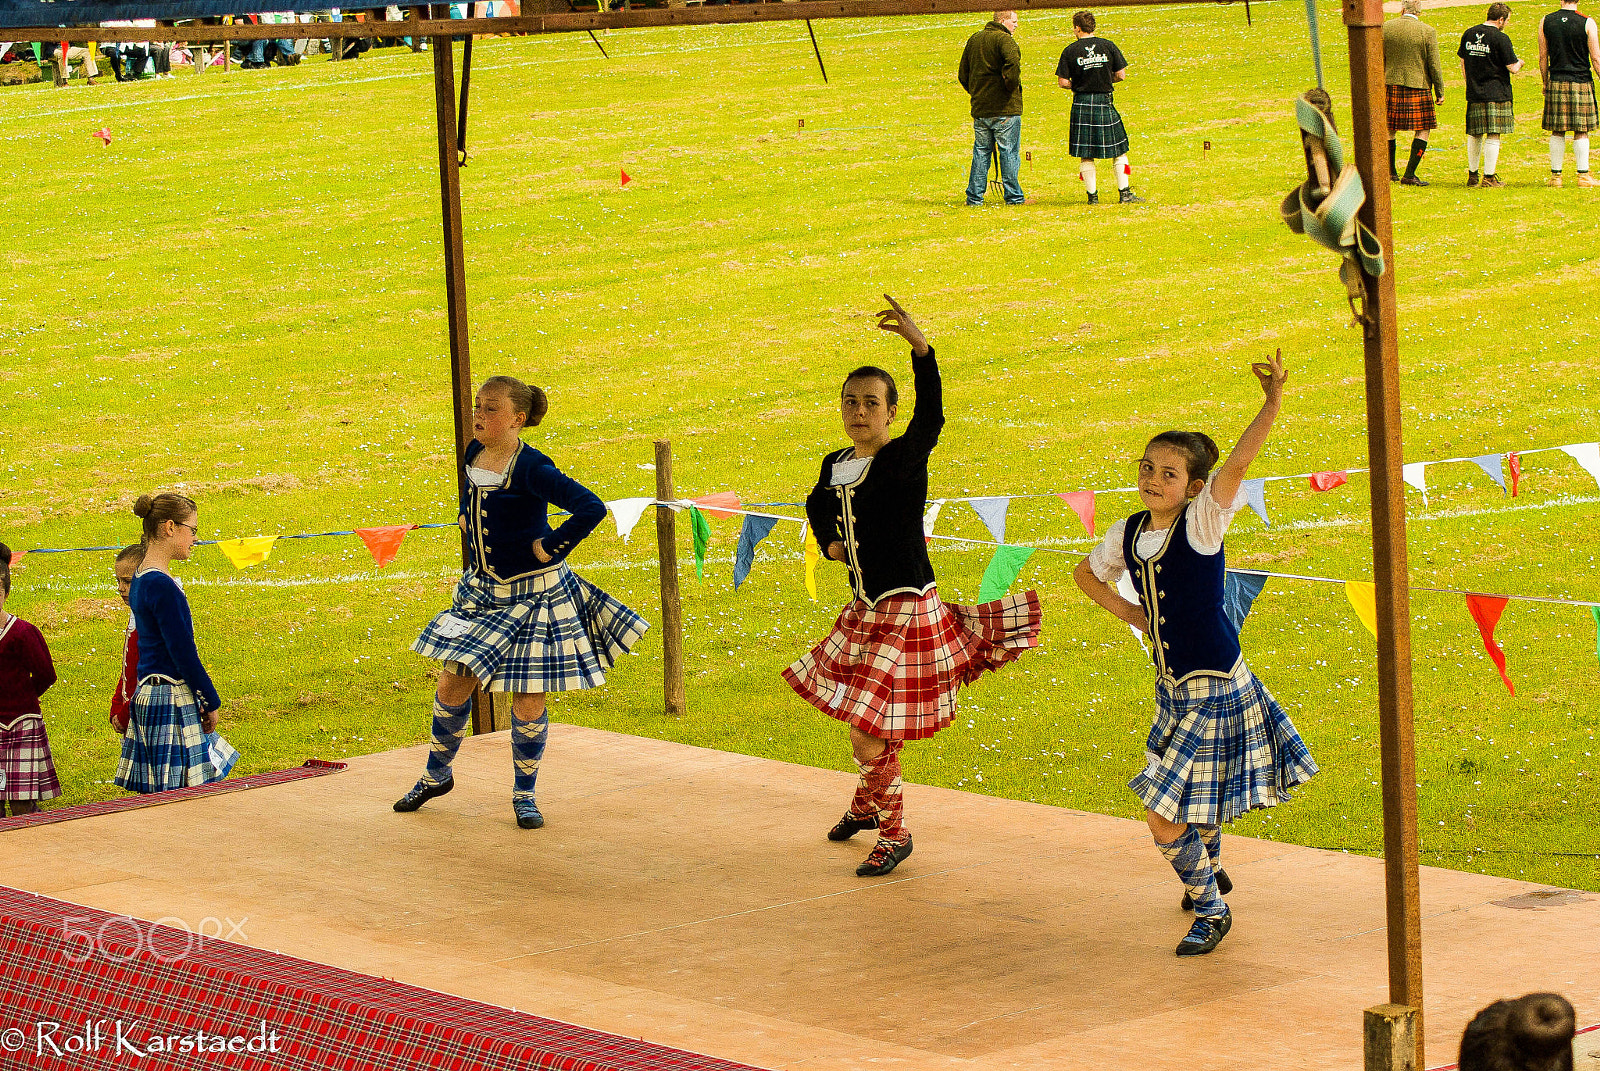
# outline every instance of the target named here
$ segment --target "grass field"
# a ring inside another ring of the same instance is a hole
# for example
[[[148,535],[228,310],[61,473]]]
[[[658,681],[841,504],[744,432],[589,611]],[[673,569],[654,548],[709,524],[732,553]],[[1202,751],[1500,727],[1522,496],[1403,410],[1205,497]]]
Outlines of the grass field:
[[[554,411],[531,439],[607,499],[651,493],[651,439],[671,436],[680,493],[737,490],[748,501],[798,501],[839,434],[834,396],[843,371],[867,360],[906,370],[905,352],[869,327],[886,290],[916,314],[940,352],[951,418],[932,467],[935,496],[1125,487],[1148,435],[1171,426],[1203,428],[1230,444],[1260,401],[1246,363],[1281,345],[1292,372],[1286,411],[1253,476],[1362,466],[1366,460],[1360,351],[1331,256],[1280,225],[1276,205],[1301,166],[1290,102],[1313,78],[1298,5],[1236,6],[1105,12],[1101,26],[1133,63],[1118,100],[1133,137],[1134,184],[1148,206],[1087,208],[1066,146],[1068,101],[1052,78],[1070,14],[1024,15],[1026,207],[962,207],[971,129],[954,65],[979,16],[817,23],[832,84],[821,84],[803,24],[610,33],[608,62],[581,35],[479,42],[463,186],[475,373],[517,373],[550,389]],[[0,539],[22,548],[126,543],[137,533],[129,505],[139,492],[175,486],[198,498],[205,539],[454,518],[430,57],[384,49],[355,62],[62,91],[39,85],[0,92],[0,131],[14,162],[0,210],[12,222],[0,330]],[[1450,93],[1424,174],[1436,185],[1395,190],[1407,460],[1423,460],[1596,440],[1594,350],[1600,315],[1593,190],[1547,190],[1537,76],[1517,78],[1519,129],[1501,155],[1502,192],[1464,190],[1459,66],[1447,59]],[[1514,602],[1499,627],[1518,695],[1501,686],[1459,596],[1418,593],[1414,599],[1419,801],[1425,862],[1600,890],[1596,731],[1600,709],[1594,622],[1584,608]],[[407,645],[447,599],[459,550],[449,531],[416,532],[382,572],[353,537],[281,542],[268,563],[238,574],[211,548],[183,568],[205,658],[225,697],[224,728],[249,772],[422,742],[432,671]],[[970,691],[956,727],[906,753],[907,779],[1131,817],[1152,672],[1127,630],[1081,598],[1069,570],[1093,543],[1060,501],[1014,502],[1008,539],[1042,546],[1021,576],[1046,602],[1044,647]],[[850,768],[842,729],[791,696],[776,672],[825,631],[846,593],[838,570],[823,566],[820,602],[805,598],[795,526],[779,526],[746,586],[730,589],[734,522],[720,522],[706,582],[685,573],[690,714],[662,717],[658,633],[601,690],[557,699],[557,719],[835,768]],[[1294,715],[1324,772],[1290,805],[1240,821],[1239,832],[1375,854],[1381,845],[1373,646],[1335,586],[1273,581],[1244,629],[1249,661]],[[1595,600],[1596,485],[1563,453],[1527,457],[1522,497],[1507,500],[1469,463],[1430,469],[1430,500],[1409,494],[1414,584]],[[109,553],[27,557],[8,608],[44,628],[64,677],[45,704],[67,803],[109,797],[118,747],[104,720],[125,618],[111,588]],[[1334,577],[1371,576],[1364,476],[1329,494],[1269,483],[1272,529],[1246,514],[1229,538],[1231,564]],[[574,559],[583,574],[658,619],[653,541],[645,527],[626,545],[604,529]],[[946,597],[974,600],[986,553],[947,544],[933,557]],[[1322,38],[1335,101],[1348,101],[1338,10],[1324,4]],[[1481,12],[1463,7],[1429,14],[1448,46]],[[987,539],[970,509],[949,505],[940,532]],[[1516,3],[1510,33],[1530,58],[1535,6]],[[1136,508],[1131,496],[1104,495],[1101,525]]]

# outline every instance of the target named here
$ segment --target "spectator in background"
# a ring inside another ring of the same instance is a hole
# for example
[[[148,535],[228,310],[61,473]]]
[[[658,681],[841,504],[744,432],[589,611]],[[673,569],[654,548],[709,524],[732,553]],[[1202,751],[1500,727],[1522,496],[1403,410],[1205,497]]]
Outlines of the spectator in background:
[[[66,81],[70,64],[74,62],[81,63],[89,85],[97,85],[99,72],[95,56],[95,49],[72,45],[68,45],[65,58],[61,57],[61,42],[44,42],[41,47],[41,56],[43,60],[56,62],[62,81]]]
[[[1391,179],[1398,179],[1403,185],[1428,186],[1416,173],[1427,147],[1430,132],[1437,126],[1435,104],[1443,102],[1444,92],[1436,31],[1420,20],[1421,0],[1402,0],[1402,16],[1385,23],[1382,30],[1384,54]],[[1407,170],[1402,178],[1396,171],[1396,133],[1409,130],[1413,135]]]
[[[1466,125],[1469,187],[1498,188],[1505,186],[1496,175],[1501,135],[1514,132],[1513,97],[1510,76],[1522,70],[1523,62],[1517,57],[1510,38],[1503,32],[1511,13],[1507,3],[1497,2],[1489,6],[1485,22],[1466,31],[1457,50],[1462,60],[1466,99]],[[1482,180],[1478,176],[1481,156]]]
[[[972,207],[983,203],[991,154],[997,151],[1006,204],[1026,203],[1019,181],[1022,98],[1020,49],[1013,37],[1019,19],[1014,11],[995,11],[993,19],[967,41],[958,70],[959,83],[970,95],[975,139],[965,203]]]
[[[1600,37],[1595,20],[1578,12],[1575,0],[1562,0],[1560,9],[1546,16],[1539,25],[1538,39],[1541,74],[1544,82],[1545,102],[1542,126],[1548,132],[1552,175],[1547,183],[1553,187],[1561,187],[1566,133],[1572,132],[1578,187],[1591,187],[1600,185],[1589,173],[1589,132],[1600,125],[1600,111],[1597,107],[1593,78],[1593,70],[1600,67]]]
[[[1130,146],[1125,126],[1113,103],[1114,84],[1126,78],[1127,61],[1114,42],[1095,36],[1096,17],[1087,10],[1073,14],[1075,41],[1063,51],[1056,71],[1059,87],[1073,91],[1069,130],[1069,151],[1080,160],[1079,176],[1085,182],[1088,204],[1098,204],[1095,159],[1113,159],[1120,204],[1144,202],[1131,191],[1131,168],[1127,156]]]

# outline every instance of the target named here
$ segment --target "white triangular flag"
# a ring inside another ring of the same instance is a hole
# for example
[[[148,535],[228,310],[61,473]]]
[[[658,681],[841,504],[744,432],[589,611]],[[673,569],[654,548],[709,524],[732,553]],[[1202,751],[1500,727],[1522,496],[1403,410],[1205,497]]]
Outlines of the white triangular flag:
[[[1006,516],[1010,497],[987,497],[985,498],[972,498],[967,500],[998,543],[1005,543]]]
[[[945,500],[935,500],[930,503],[923,519],[924,534],[926,539],[931,539],[934,533],[935,524]]]
[[[1566,445],[1560,448],[1571,457],[1600,484],[1600,444],[1594,443]]]
[[[652,498],[643,497],[618,500],[606,504],[613,514],[616,523],[618,536],[627,542],[643,513],[647,509],[656,501]]]
[[[1247,503],[1258,515],[1264,523],[1270,527],[1270,521],[1268,517],[1264,493],[1265,479],[1242,480],[1240,486],[1240,492],[1245,496]]]
[[[1506,487],[1504,471],[1504,454],[1489,454],[1479,456],[1472,459],[1485,473],[1492,480],[1504,491]]]
[[[1425,479],[1425,461],[1403,465],[1402,470],[1403,479],[1405,483],[1417,489],[1423,494],[1424,504],[1428,504],[1427,489]]]

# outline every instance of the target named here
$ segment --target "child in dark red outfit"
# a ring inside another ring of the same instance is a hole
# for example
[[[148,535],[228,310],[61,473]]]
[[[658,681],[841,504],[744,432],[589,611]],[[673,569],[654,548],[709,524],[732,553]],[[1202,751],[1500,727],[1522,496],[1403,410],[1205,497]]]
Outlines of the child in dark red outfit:
[[[890,438],[888,429],[897,412],[898,394],[889,372],[868,366],[851,373],[841,389],[841,414],[853,446],[828,454],[806,506],[812,534],[825,558],[849,565],[854,596],[827,637],[782,673],[795,692],[826,714],[849,724],[852,747],[861,775],[850,808],[827,836],[842,841],[865,829],[878,829],[878,844],[856,871],[861,877],[887,874],[912,852],[911,836],[903,827],[899,753],[905,741],[927,738],[953,721],[959,687],[1012,660],[1038,643],[1041,615],[1038,597],[1032,590],[973,608],[940,601],[921,524],[927,508],[928,461],[944,423],[941,382],[932,347],[905,311],[889,298],[891,308],[878,313],[880,327],[910,342],[917,406],[903,436]]]
[[[129,722],[133,700],[138,688],[138,633],[130,616],[125,638],[122,672],[111,700],[110,723],[119,735],[125,735]],[[118,554],[113,564],[120,597],[128,605],[133,577],[144,559],[145,549],[141,543],[126,547]]]
[[[38,698],[58,679],[45,639],[35,626],[6,612],[4,607],[11,590],[11,549],[0,543],[0,815],[8,804],[11,816],[36,812],[40,800],[59,797],[60,791]]]

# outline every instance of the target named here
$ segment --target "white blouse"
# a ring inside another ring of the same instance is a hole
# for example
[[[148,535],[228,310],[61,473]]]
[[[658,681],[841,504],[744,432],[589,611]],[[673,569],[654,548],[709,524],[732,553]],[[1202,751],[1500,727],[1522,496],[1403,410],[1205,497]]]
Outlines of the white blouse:
[[[1248,503],[1242,485],[1230,506],[1224,507],[1211,495],[1214,476],[1206,482],[1202,492],[1190,503],[1185,515],[1188,541],[1198,554],[1213,555],[1221,551],[1225,533],[1236,513]],[[1112,524],[1102,541],[1089,555],[1090,568],[1096,577],[1108,584],[1115,584],[1127,569],[1123,548],[1127,520],[1121,519]],[[1166,540],[1167,529],[1141,531],[1134,549],[1139,559],[1146,559],[1158,552]]]

